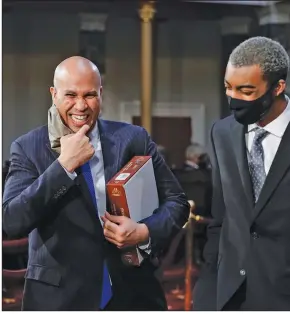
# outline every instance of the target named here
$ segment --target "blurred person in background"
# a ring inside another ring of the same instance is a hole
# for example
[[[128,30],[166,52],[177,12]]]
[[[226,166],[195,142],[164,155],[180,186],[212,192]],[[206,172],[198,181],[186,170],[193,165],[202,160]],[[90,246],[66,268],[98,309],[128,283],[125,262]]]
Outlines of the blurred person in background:
[[[157,147],[143,128],[123,123],[99,119],[102,91],[100,72],[93,63],[83,57],[72,57],[65,60],[57,66],[54,76],[54,86],[50,89],[53,102],[48,114],[48,125],[37,128],[15,140],[11,146],[11,162],[3,197],[3,227],[7,234],[14,237],[29,236],[29,259],[25,282],[23,302],[23,310],[128,310],[167,310],[167,303],[162,288],[155,277],[156,261],[188,219],[189,207],[185,195],[171,172],[157,151]],[[140,222],[136,222],[124,216],[114,216],[110,214],[110,205],[106,195],[106,183],[135,155],[148,155],[152,157],[160,204],[152,215]],[[121,251],[124,247],[137,247],[143,260],[140,267],[129,267],[122,262]]]
[[[253,37],[243,42],[233,50],[229,58],[224,80],[226,90],[232,115],[215,123],[211,130],[210,143],[211,149],[210,158],[212,167],[213,189],[213,196],[211,213],[212,221],[208,228],[208,238],[204,252],[206,263],[195,286],[194,297],[194,310],[258,310],[263,311],[290,310],[290,192],[290,106],[289,99],[285,94],[286,81],[289,70],[289,56],[283,47],[277,42],[265,37]]]
[[[187,148],[185,154],[185,160],[183,169],[183,173],[177,176],[181,178],[181,185],[184,181],[184,189],[186,193],[187,197],[195,202],[195,214],[207,217],[209,216],[210,212],[212,192],[211,181],[211,174],[208,157],[205,147],[198,143],[191,143]],[[198,184],[199,189],[195,188]]]
[[[211,166],[209,156],[207,153],[204,153],[200,155],[198,163],[199,164],[199,168],[201,169],[205,169],[210,170],[211,168]]]
[[[185,160],[183,169],[183,173],[178,176],[181,180],[180,182],[186,193],[187,197],[195,202],[194,211],[194,215],[199,215],[207,218],[210,214],[212,192],[211,177],[211,173],[208,166],[209,163],[207,159],[207,155],[205,147],[198,143],[194,142],[188,146],[185,152]],[[196,222],[194,229],[194,239],[193,244],[194,256],[194,260],[197,265],[201,265],[204,261],[203,256],[203,251],[206,239],[206,224],[200,224]]]
[[[183,169],[186,170],[199,169],[200,165],[200,160],[201,156],[205,153],[205,148],[201,145],[198,143],[193,143],[187,147],[185,154],[185,160]]]

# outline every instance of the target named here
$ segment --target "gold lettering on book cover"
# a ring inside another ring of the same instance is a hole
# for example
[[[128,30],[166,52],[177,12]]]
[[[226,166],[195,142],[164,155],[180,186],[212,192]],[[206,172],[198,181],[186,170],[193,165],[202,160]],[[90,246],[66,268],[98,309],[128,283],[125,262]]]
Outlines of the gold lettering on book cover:
[[[114,188],[112,191],[112,195],[115,196],[121,196],[122,195],[121,191],[117,188]]]

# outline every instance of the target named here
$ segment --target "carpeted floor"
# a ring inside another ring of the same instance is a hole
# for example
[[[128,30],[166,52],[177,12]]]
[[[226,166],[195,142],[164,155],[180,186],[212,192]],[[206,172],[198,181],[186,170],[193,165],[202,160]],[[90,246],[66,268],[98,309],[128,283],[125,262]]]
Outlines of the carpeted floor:
[[[177,311],[182,310],[180,311],[184,310],[184,284],[185,283],[181,282],[175,284],[175,287],[170,286],[164,287],[168,304],[168,310]],[[2,304],[2,311],[18,311],[21,309],[22,289],[21,287],[15,287],[8,292],[10,293],[3,293]]]

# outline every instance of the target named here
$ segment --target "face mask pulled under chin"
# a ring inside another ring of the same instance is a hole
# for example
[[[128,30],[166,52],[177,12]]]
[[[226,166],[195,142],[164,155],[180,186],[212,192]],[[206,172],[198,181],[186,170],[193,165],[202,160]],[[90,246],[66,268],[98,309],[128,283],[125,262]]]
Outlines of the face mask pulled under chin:
[[[52,104],[52,105],[48,111],[48,131],[51,148],[57,152],[58,153],[60,153],[60,138],[63,136],[73,133],[63,122],[59,113],[58,110],[54,104]]]
[[[258,98],[254,100],[250,101],[239,99],[228,97],[228,100],[230,109],[234,115],[236,121],[244,125],[247,125],[258,122],[263,119],[270,109],[272,105],[274,100],[273,93],[273,88],[270,88],[265,94]]]

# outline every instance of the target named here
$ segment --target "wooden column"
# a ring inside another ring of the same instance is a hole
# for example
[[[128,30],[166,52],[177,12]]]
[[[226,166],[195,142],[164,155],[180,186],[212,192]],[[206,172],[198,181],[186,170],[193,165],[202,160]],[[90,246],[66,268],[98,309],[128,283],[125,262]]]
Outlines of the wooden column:
[[[141,122],[143,127],[151,134],[152,107],[152,21],[154,17],[155,12],[154,5],[154,1],[147,1],[142,3],[139,11],[139,15],[141,19]]]

